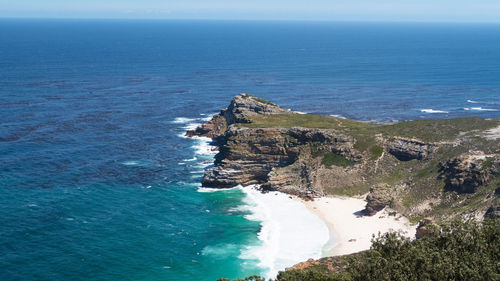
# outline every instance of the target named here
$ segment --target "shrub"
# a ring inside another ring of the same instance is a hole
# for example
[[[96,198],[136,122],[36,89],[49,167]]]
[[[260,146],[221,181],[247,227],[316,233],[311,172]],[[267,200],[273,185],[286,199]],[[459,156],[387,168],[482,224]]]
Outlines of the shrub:
[[[331,261],[335,260],[337,265],[342,264],[346,266],[327,266],[321,259],[319,264],[311,266],[305,269],[280,272],[276,281],[317,281],[324,280],[328,281],[395,280],[465,280],[500,280],[500,219],[487,219],[482,223],[470,220],[466,221],[456,220],[438,227],[430,228],[431,236],[412,241],[398,233],[386,233],[373,239],[371,249],[367,251],[355,254],[324,259]]]
[[[371,160],[374,160],[378,158],[382,155],[383,151],[383,147],[376,145],[375,145],[370,148],[371,156]]]

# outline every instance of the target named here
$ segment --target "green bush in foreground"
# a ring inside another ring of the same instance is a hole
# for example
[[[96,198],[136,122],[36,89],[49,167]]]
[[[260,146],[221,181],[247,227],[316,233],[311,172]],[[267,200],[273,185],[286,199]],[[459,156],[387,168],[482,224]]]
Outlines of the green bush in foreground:
[[[381,280],[463,280],[471,281],[478,280],[500,280],[500,219],[489,219],[481,223],[473,221],[454,221],[435,229],[432,236],[412,241],[397,233],[387,233],[373,239],[371,249],[361,253],[345,256],[322,259],[319,265],[314,265],[302,270],[294,270],[281,272],[275,281],[314,281]],[[328,269],[327,263],[333,261],[346,266],[334,266],[335,270]],[[264,279],[248,279],[259,281]]]

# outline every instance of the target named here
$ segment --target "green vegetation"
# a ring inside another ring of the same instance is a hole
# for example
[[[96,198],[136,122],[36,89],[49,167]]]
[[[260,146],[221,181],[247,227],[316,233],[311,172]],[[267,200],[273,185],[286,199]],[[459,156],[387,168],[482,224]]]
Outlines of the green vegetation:
[[[275,105],[275,104],[269,101],[256,97],[255,99],[259,102],[270,105]]]
[[[334,165],[336,166],[345,167],[352,166],[356,163],[354,162],[349,160],[342,156],[336,154],[332,152],[320,151],[313,154],[313,157],[317,157],[321,156],[322,158],[321,162],[325,167],[330,168]]]
[[[430,236],[413,241],[397,233],[387,233],[373,239],[371,249],[360,253],[344,256],[324,258],[319,260],[319,264],[312,264],[305,269],[280,272],[276,281],[314,281],[327,280],[331,281],[364,280],[376,281],[381,280],[465,280],[469,281],[480,280],[500,280],[500,219],[488,219],[483,222],[455,220],[449,223],[436,227],[429,226]],[[263,280],[261,279],[248,279],[252,280]]]
[[[308,128],[331,129],[354,128],[367,128],[371,127],[371,124],[333,117],[308,114],[277,114],[271,115],[253,117],[250,124],[241,124],[241,126],[256,128],[271,127],[285,128],[300,127]]]
[[[370,148],[371,155],[370,158],[371,160],[375,160],[379,158],[382,155],[383,151],[383,147],[376,145],[375,145]]]
[[[261,103],[271,105],[275,105],[275,104],[267,100],[265,100],[261,98],[248,94],[243,94],[242,97],[244,99],[252,98],[257,101]]]
[[[493,165],[494,158],[492,157],[488,157],[485,161],[485,163],[484,161],[481,168],[483,169],[483,170],[491,168]]]
[[[355,136],[358,140],[365,140],[372,144],[375,134],[382,134],[388,136],[397,136],[415,138],[425,141],[447,141],[452,140],[462,133],[467,133],[472,136],[476,132],[493,128],[500,125],[499,119],[485,119],[474,117],[447,119],[409,121],[392,124],[370,123],[338,118],[329,116],[324,116],[309,114],[289,114],[279,115],[274,115],[253,117],[250,124],[241,124],[241,126],[256,128],[271,127],[289,128],[296,127],[327,129],[335,129],[343,131],[345,134]]]

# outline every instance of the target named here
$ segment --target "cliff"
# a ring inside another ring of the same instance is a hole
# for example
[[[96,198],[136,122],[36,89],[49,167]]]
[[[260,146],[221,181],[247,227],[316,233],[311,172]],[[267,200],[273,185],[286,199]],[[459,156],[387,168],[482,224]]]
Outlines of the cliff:
[[[247,94],[242,94],[233,98],[230,104],[212,119],[195,130],[187,132],[187,136],[205,136],[213,139],[219,150],[213,167],[205,170],[202,186],[224,188],[240,185],[260,184],[263,190],[275,190],[308,198],[330,194],[346,195],[350,196],[368,194],[366,213],[372,215],[386,207],[390,207],[417,221],[424,217],[434,217],[438,220],[450,218],[460,214],[477,217],[498,214],[498,187],[500,183],[500,139],[497,133],[500,127],[500,119],[467,118],[411,121],[392,124],[369,123],[331,117],[306,114],[297,114],[260,98]]]

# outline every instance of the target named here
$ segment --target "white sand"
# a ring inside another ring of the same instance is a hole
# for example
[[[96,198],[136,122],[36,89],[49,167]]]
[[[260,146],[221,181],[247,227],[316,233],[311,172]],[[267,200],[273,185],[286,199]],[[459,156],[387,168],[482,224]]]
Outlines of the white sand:
[[[384,233],[390,231],[403,231],[404,235],[414,239],[416,230],[416,226],[410,224],[407,219],[399,215],[393,216],[389,216],[388,211],[383,210],[372,216],[364,216],[361,212],[366,205],[366,201],[354,198],[332,197],[323,197],[310,201],[304,202],[307,207],[324,221],[328,228],[330,233],[330,240],[323,248],[323,256],[331,256],[349,254],[369,249],[371,245],[372,234]]]

